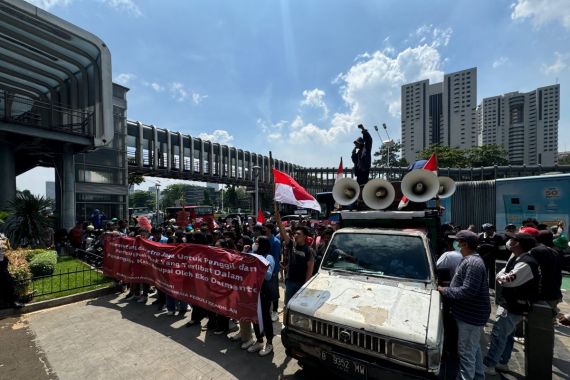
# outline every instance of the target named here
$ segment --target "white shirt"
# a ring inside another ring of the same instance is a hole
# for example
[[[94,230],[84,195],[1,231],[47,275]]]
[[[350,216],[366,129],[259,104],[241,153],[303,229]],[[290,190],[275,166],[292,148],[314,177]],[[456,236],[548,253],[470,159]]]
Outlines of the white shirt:
[[[443,269],[447,269],[450,274],[450,278],[453,278],[455,274],[457,268],[463,259],[463,257],[461,253],[457,251],[447,251],[442,254],[438,259],[436,263],[436,267],[438,270]]]

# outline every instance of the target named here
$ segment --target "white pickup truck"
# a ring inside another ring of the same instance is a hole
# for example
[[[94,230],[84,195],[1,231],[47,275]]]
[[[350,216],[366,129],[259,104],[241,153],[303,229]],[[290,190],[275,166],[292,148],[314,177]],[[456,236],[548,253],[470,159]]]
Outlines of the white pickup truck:
[[[432,252],[435,248],[435,242],[428,239],[428,235],[437,234],[440,219],[425,212],[394,212],[366,211],[362,212],[341,212],[341,227],[332,237],[317,274],[303,286],[286,307],[282,338],[287,354],[297,359],[302,366],[311,368],[326,366],[338,375],[354,379],[395,378],[399,373],[409,377],[427,378],[439,375],[443,342],[443,319],[440,294],[436,290],[435,264]]]

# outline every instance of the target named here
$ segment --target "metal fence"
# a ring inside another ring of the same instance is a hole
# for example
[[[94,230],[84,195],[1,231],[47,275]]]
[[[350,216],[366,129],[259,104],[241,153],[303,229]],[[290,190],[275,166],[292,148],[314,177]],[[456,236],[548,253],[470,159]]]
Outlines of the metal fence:
[[[27,302],[42,297],[57,294],[63,296],[74,293],[79,289],[83,289],[111,283],[112,279],[105,277],[98,268],[86,267],[77,267],[73,270],[68,270],[50,275],[44,276],[40,276],[27,280],[20,280],[16,282],[16,289],[19,296],[22,301]],[[45,297],[49,299],[54,297]]]

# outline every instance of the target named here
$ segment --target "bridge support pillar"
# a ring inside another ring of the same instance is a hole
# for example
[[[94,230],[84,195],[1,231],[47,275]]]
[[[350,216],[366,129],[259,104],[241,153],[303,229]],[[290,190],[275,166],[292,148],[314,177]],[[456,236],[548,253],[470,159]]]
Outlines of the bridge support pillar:
[[[8,208],[8,202],[16,200],[16,182],[15,155],[12,147],[6,143],[0,142],[0,210]]]
[[[74,154],[70,151],[66,149],[62,156],[62,169],[61,173],[62,187],[61,217],[62,228],[69,230],[74,227],[76,220],[75,187],[75,173]]]

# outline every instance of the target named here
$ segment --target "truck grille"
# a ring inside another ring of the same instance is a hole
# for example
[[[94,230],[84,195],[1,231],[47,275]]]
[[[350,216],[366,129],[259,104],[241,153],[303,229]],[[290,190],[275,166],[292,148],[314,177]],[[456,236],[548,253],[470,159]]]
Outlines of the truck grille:
[[[312,329],[313,333],[320,335],[339,342],[345,345],[350,345],[369,351],[373,353],[386,354],[386,341],[378,337],[356,330],[329,323],[322,322],[314,319],[312,321]]]

